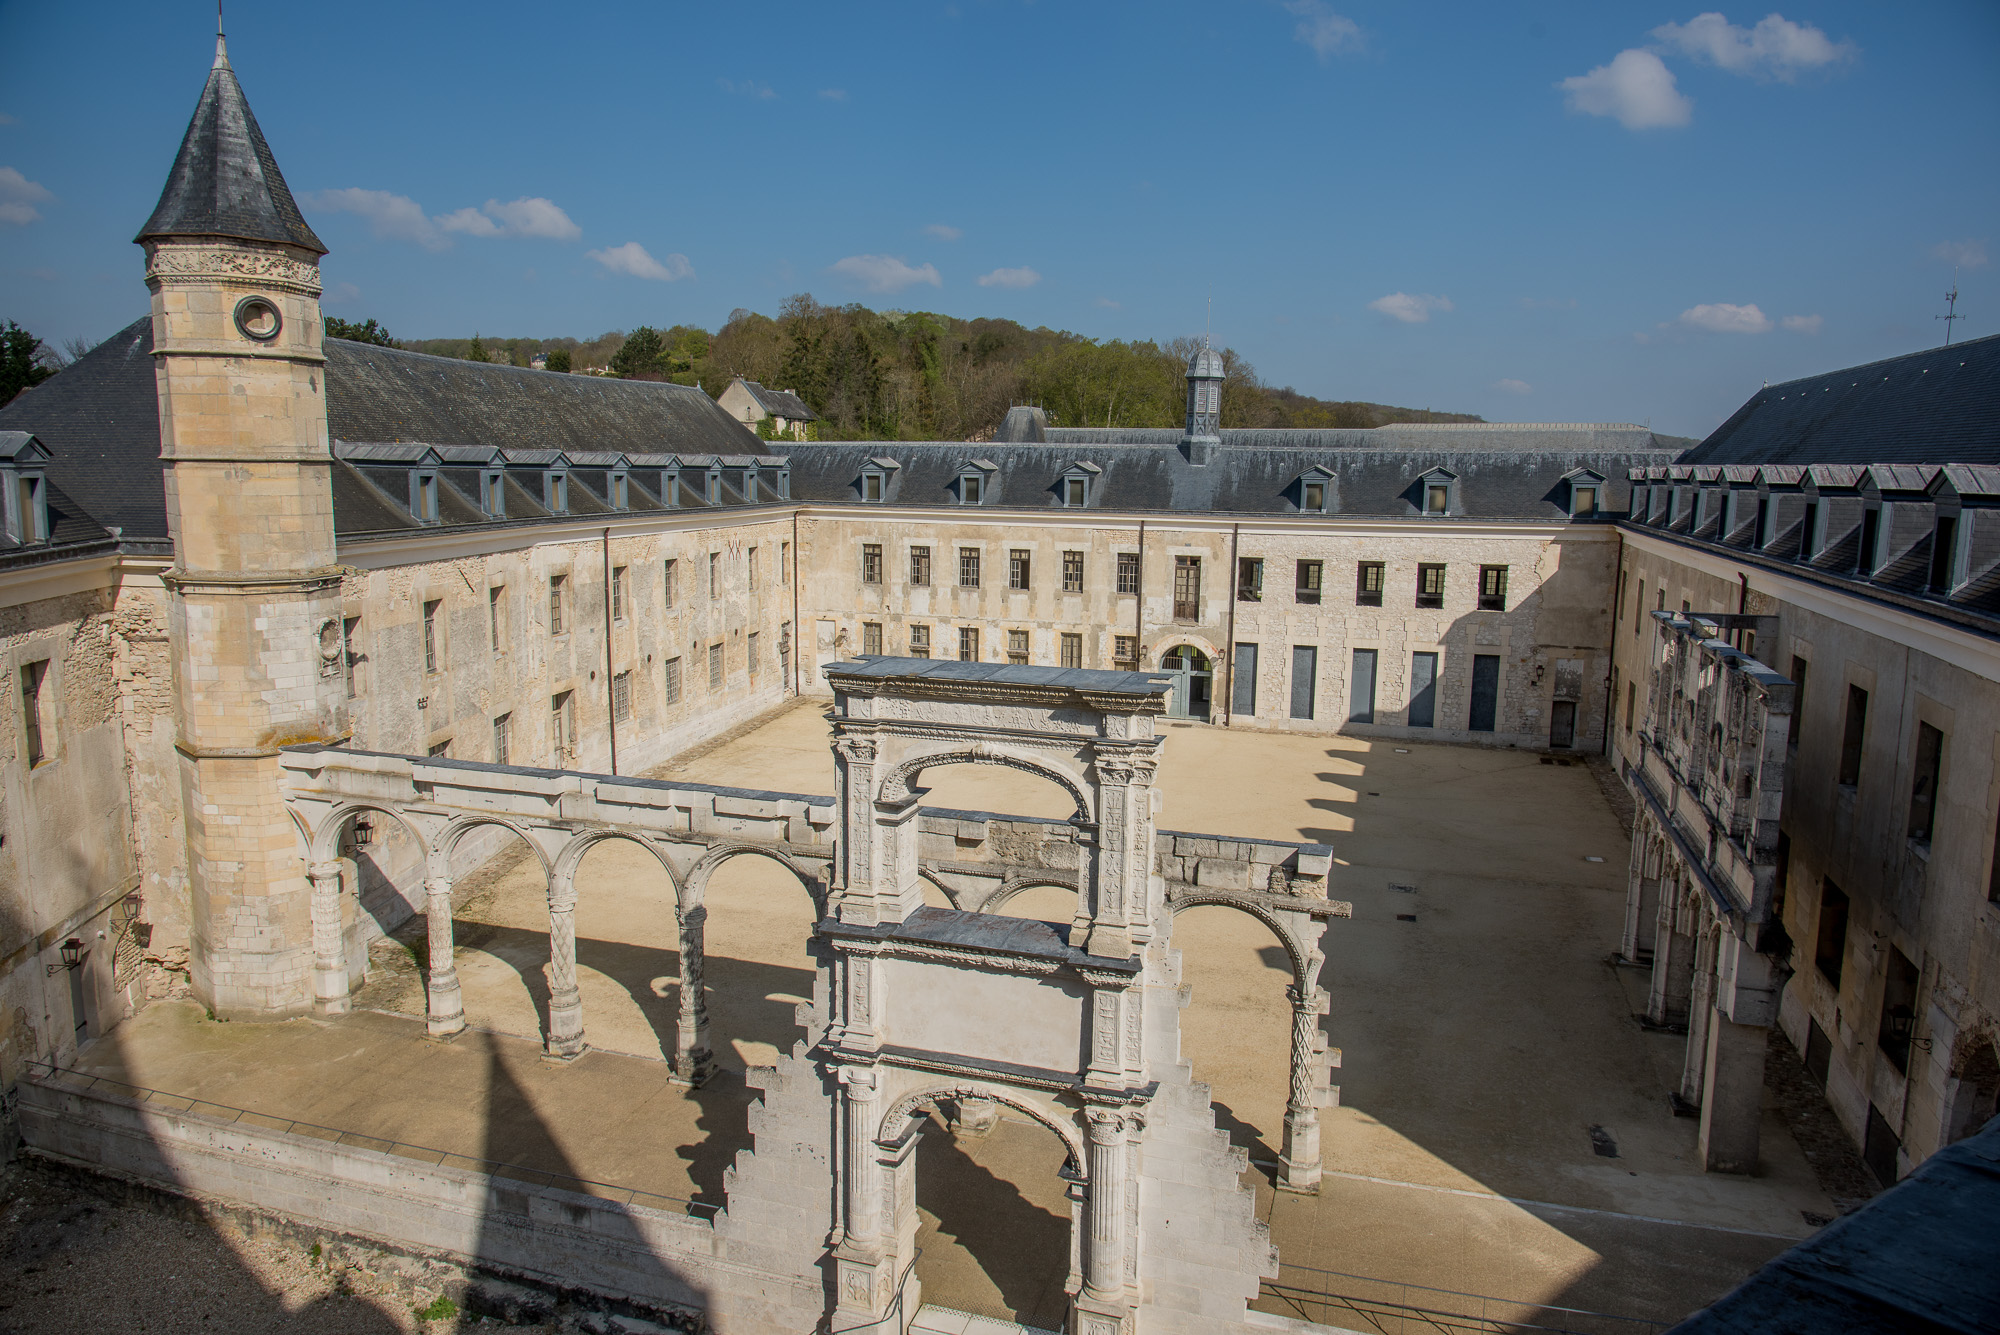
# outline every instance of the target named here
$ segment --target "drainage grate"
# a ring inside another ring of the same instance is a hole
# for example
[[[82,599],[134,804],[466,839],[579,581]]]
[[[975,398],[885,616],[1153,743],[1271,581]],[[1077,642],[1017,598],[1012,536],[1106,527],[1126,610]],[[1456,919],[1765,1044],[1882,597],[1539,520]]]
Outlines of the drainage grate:
[[[1602,1125],[1592,1125],[1589,1129],[1589,1136],[1593,1151],[1598,1157],[1613,1158],[1619,1157],[1615,1139]]]
[[[1396,914],[1396,920],[1413,923],[1417,921],[1417,915],[1413,913]]]

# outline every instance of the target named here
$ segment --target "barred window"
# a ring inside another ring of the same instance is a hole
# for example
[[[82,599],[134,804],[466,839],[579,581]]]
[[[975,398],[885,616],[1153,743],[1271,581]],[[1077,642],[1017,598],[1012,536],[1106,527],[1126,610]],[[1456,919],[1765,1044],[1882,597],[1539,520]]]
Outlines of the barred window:
[[[565,611],[567,575],[555,575],[550,578],[549,595],[549,612],[550,634],[556,636],[566,633]]]
[[[708,648],[709,689],[713,692],[722,690],[724,682],[724,645],[719,642]]]
[[[426,674],[434,674],[440,671],[439,621],[442,600],[430,600],[423,603],[422,622],[424,661]]]
[[[432,758],[449,758],[450,739],[448,738],[431,744],[427,750],[427,755]]]
[[[1012,549],[1009,554],[1009,588],[1016,590],[1028,590],[1031,586],[1031,552],[1026,549]]]
[[[614,722],[624,722],[630,719],[631,713],[631,672],[628,670],[614,675],[612,679],[612,711]]]
[[[920,658],[929,658],[931,654],[930,627],[926,625],[911,625],[910,630],[909,652],[911,657]]]
[[[1140,557],[1138,553],[1122,553],[1117,553],[1116,574],[1116,592],[1120,594],[1135,594],[1139,593],[1140,577]]]
[[[1114,667],[1119,670],[1136,671],[1138,667],[1137,636],[1118,635],[1114,637],[1113,643],[1114,653]]]
[[[494,763],[504,765],[509,763],[509,741],[511,714],[504,714],[494,719],[493,726]]]
[[[1065,668],[1081,668],[1083,664],[1082,634],[1078,633],[1062,633],[1060,637],[1060,665]]]
[[[980,587],[980,550],[973,548],[960,548],[958,554],[959,561],[958,582],[960,587],[975,588]]]
[[[663,674],[664,704],[670,707],[677,705],[681,700],[682,680],[682,660],[677,656],[666,661]]]
[[[979,629],[975,627],[961,627],[958,632],[959,646],[959,661],[979,662],[980,634]]]
[[[1026,665],[1030,662],[1029,647],[1029,632],[1024,629],[1008,630],[1008,660],[1011,665]]]
[[[867,655],[882,655],[883,629],[882,624],[869,622],[862,625],[862,654]]]
[[[910,547],[910,583],[914,586],[929,586],[931,582],[931,548],[927,545]]]
[[[861,579],[864,584],[882,584],[882,548],[880,544],[869,543],[862,546],[861,569]]]
[[[1062,590],[1067,593],[1082,592],[1084,587],[1084,552],[1071,550],[1062,552]]]

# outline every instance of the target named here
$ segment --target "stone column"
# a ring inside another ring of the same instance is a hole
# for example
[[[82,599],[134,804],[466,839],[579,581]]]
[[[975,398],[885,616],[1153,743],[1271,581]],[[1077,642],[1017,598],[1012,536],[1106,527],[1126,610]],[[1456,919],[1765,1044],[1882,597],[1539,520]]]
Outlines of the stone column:
[[[1087,1107],[1089,1169],[1089,1243],[1085,1259],[1083,1291],[1074,1302],[1074,1329],[1078,1335],[1128,1335],[1132,1328],[1132,1309],[1125,1277],[1125,1255],[1128,1243],[1127,1203],[1129,1162],[1128,1115],[1116,1108]]]
[[[559,876],[557,885],[552,888],[550,903],[550,959],[548,977],[550,991],[547,1048],[548,1056],[566,1060],[580,1055],[586,1049],[581,998],[576,979],[576,954],[574,924],[575,890],[567,876]]]
[[[842,1086],[840,1144],[841,1225],[833,1252],[836,1275],[835,1329],[877,1332],[893,1298],[895,1258],[884,1213],[886,1193],[882,1170],[882,1151],[875,1139],[880,1117],[880,1088],[877,1070],[867,1067],[845,1067],[837,1075]],[[906,1128],[905,1149],[914,1149],[916,1126]]]
[[[1620,947],[1620,958],[1627,963],[1641,962],[1642,951],[1650,954],[1660,895],[1661,854],[1658,848],[1658,835],[1652,821],[1642,805],[1637,817],[1630,852],[1631,864],[1628,873],[1627,911]]]
[[[1758,1167],[1768,1025],[1738,1024],[1719,1012],[1712,1012],[1707,1029],[1703,1074],[1706,1087],[1701,1110],[1699,1143],[1704,1166],[1707,1171],[1745,1174],[1754,1173]]]
[[[307,872],[311,895],[312,938],[314,961],[314,1009],[321,1015],[342,1015],[350,1010],[350,991],[341,920],[340,896],[342,867],[338,860],[316,860],[309,864]]]
[[[427,979],[427,1028],[431,1037],[443,1039],[454,1037],[466,1027],[459,981],[455,966],[455,939],[452,900],[453,882],[448,876],[433,875],[425,880],[429,969]]]
[[[962,1095],[954,1100],[952,1125],[958,1134],[978,1137],[988,1135],[998,1123],[998,1104],[994,1099]]]
[[[1684,1105],[1695,1107],[1703,1104],[1709,1033],[1714,1017],[1716,949],[1714,943],[1715,929],[1710,925],[1702,931],[1695,954],[1695,962],[1691,984],[1687,1028],[1688,1035],[1679,1094]]]
[[[1685,921],[1689,915],[1682,902],[1687,888],[1678,876],[1663,878],[1647,1017],[1657,1027],[1687,1023],[1694,949],[1693,924]]]
[[[679,925],[680,977],[675,1054],[672,1065],[675,1083],[698,1086],[713,1073],[713,1055],[709,1044],[708,1017],[704,987],[705,905],[695,905],[681,914]]]
[[[1328,1007],[1330,995],[1320,988],[1304,994],[1295,986],[1287,990],[1293,1005],[1293,1029],[1290,1063],[1290,1092],[1284,1120],[1280,1188],[1296,1192],[1317,1193],[1322,1174],[1317,1071],[1326,1040],[1318,1018]]]
[[[1096,856],[1090,860],[1092,873],[1084,890],[1092,920],[1084,947],[1092,955],[1125,959],[1153,938],[1154,833],[1152,819],[1152,783],[1156,768],[1148,744],[1144,750],[1129,744],[1107,750],[1102,743],[1093,755],[1097,787]]]

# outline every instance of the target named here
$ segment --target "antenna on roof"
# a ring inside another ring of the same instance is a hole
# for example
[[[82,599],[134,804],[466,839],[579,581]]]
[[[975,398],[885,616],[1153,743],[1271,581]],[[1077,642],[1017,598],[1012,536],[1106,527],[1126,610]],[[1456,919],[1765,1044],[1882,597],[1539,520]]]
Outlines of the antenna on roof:
[[[1205,317],[1204,336],[1204,349],[1212,347],[1211,337],[1212,321],[1212,292],[1207,299],[1207,309]]]
[[[1946,295],[1949,313],[1933,317],[1946,322],[1944,346],[1949,348],[1953,322],[1967,317],[1955,312],[1955,304],[1958,297],[1957,280],[1958,269],[1955,265],[1953,286]]]

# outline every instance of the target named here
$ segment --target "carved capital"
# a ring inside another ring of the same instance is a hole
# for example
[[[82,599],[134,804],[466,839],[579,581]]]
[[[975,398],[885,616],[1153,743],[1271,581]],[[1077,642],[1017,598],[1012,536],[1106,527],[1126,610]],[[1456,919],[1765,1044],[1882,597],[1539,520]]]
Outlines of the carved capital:
[[[1129,1114],[1119,1109],[1092,1106],[1085,1109],[1089,1138],[1092,1145],[1103,1146],[1115,1145],[1124,1139],[1130,1122]]]
[[[307,871],[309,880],[316,882],[331,880],[337,882],[341,874],[341,864],[338,860],[310,861]]]

